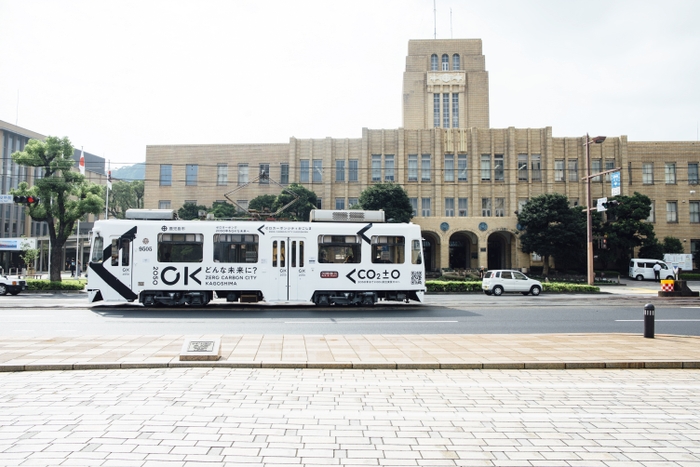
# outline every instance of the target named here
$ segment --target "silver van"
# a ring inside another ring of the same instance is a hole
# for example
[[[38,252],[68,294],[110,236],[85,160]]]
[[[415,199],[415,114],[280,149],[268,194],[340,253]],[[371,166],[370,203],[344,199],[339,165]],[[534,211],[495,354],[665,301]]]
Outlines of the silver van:
[[[629,277],[640,281],[645,279],[650,280],[655,280],[653,267],[657,262],[661,265],[660,275],[660,279],[674,279],[674,275],[672,269],[664,262],[660,260],[640,258],[634,258],[630,260],[629,267]]]

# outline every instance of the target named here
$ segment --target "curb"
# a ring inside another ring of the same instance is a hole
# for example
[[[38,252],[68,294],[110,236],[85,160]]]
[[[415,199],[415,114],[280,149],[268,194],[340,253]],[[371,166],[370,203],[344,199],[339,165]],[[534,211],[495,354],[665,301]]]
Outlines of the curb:
[[[441,363],[389,362],[247,362],[177,361],[175,362],[134,362],[112,363],[82,363],[12,364],[0,364],[0,373],[31,371],[69,371],[92,370],[115,370],[200,367],[209,368],[232,368],[299,369],[352,369],[375,370],[542,370],[632,369],[700,369],[700,361],[652,361],[646,362],[636,361],[586,362],[504,362],[482,363],[449,362]]]

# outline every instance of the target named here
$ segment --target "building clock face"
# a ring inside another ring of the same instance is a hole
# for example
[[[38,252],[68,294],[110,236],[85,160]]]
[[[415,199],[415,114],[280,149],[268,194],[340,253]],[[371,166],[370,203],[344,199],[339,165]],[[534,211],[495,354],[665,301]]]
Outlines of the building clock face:
[[[488,227],[487,223],[483,222],[481,222],[478,226],[479,230],[481,231],[485,231],[489,228]]]

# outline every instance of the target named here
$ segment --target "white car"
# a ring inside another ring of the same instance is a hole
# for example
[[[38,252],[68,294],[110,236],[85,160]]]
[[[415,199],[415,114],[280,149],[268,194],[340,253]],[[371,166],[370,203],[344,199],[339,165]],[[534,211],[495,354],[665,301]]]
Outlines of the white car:
[[[491,270],[485,272],[482,283],[482,288],[485,294],[499,296],[506,292],[519,292],[525,295],[531,294],[535,296],[539,295],[542,290],[542,286],[541,282],[529,278],[524,274],[518,271],[512,270]]]
[[[22,291],[27,289],[27,285],[25,280],[21,280],[16,278],[11,278],[5,275],[0,275],[0,295],[6,295],[8,292],[12,295],[16,295]]]

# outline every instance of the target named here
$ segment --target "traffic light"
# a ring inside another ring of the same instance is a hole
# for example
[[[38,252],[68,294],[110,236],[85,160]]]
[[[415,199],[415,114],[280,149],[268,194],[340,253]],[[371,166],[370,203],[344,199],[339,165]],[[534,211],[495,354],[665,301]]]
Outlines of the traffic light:
[[[28,206],[36,206],[40,201],[41,200],[37,197],[31,195],[26,197],[26,201]]]
[[[14,203],[23,205],[27,204],[27,197],[25,196],[21,196],[15,195],[13,198]]]
[[[22,196],[16,195],[12,198],[15,204],[26,205],[31,207],[37,205],[40,201],[41,200],[37,197],[32,195],[26,196]]]

